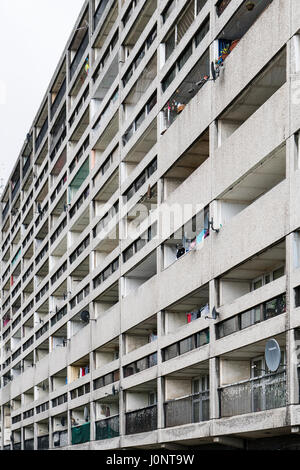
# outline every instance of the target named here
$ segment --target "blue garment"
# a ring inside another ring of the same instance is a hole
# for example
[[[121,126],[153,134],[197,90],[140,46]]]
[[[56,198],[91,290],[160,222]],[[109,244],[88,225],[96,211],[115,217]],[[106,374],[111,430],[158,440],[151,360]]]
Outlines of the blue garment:
[[[196,239],[196,243],[198,244],[201,243],[204,238],[205,232],[204,228],[198,235]]]

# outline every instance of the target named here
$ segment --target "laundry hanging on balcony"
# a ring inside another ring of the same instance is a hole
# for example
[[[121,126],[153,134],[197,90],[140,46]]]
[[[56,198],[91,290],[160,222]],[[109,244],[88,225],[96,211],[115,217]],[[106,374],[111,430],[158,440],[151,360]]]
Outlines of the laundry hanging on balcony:
[[[89,63],[89,58],[87,58],[85,62],[85,71],[88,76],[89,73],[90,66]]]
[[[80,444],[82,443],[89,442],[90,440],[90,423],[87,423],[80,426],[72,428],[72,445]]]

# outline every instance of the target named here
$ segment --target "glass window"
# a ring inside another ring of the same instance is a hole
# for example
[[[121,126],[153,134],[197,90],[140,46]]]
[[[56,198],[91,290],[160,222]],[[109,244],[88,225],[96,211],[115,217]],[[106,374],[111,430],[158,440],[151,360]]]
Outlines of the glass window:
[[[192,43],[190,43],[185,49],[181,55],[180,56],[178,60],[178,67],[180,71],[184,65],[192,54]]]
[[[210,339],[209,336],[209,329],[205,330],[198,333],[197,332],[196,339],[196,346],[197,348],[202,346],[208,344]]]
[[[149,356],[149,368],[154,366],[157,365],[157,353],[155,353]]]
[[[286,311],[286,297],[287,296],[283,295],[265,303],[265,319],[271,318],[282,313]]]
[[[135,364],[133,364],[135,363],[131,364],[125,367],[124,372],[124,377],[128,377],[136,373],[135,370]]]
[[[136,366],[136,371],[137,373],[141,371],[146,370],[148,367],[148,357],[142,359],[137,361]]]
[[[178,347],[177,343],[174,344],[168,347],[164,350],[164,361],[167,361],[173,358],[177,357],[178,353]]]
[[[194,349],[195,347],[194,340],[194,336],[187,338],[179,342],[179,347],[180,355],[190,351]]]
[[[208,17],[202,24],[196,34],[195,39],[195,43],[196,47],[200,44],[208,32],[209,30],[210,25],[210,21],[209,16]]]
[[[175,28],[174,28],[171,33],[168,37],[165,42],[165,60],[167,61],[168,59],[171,55],[175,48]]]
[[[138,116],[135,121],[135,128],[136,130],[140,127],[142,123],[145,119],[145,110],[143,110]]]
[[[177,44],[179,43],[193,22],[195,18],[194,1],[195,0],[190,0],[188,6],[179,20],[177,24]]]
[[[273,271],[273,280],[275,280],[283,276],[284,276],[284,267],[281,267]]]
[[[162,83],[162,89],[164,93],[175,78],[176,74],[176,68],[174,65],[170,70],[169,72],[163,80]]]
[[[237,331],[238,331],[238,317],[236,316],[234,317],[229,319],[225,321],[218,325],[218,334],[219,338],[221,338],[231,334]]]
[[[123,254],[124,262],[128,261],[134,254],[134,246],[132,245],[126,250],[125,250]]]
[[[197,16],[199,12],[200,12],[207,2],[207,0],[197,0],[196,5],[196,10]]]
[[[171,0],[167,5],[162,14],[163,22],[164,23],[165,23],[175,7],[175,0]]]
[[[253,284],[253,290],[255,290],[261,287],[262,287],[263,284],[262,279],[262,278],[259,279],[254,281]]]

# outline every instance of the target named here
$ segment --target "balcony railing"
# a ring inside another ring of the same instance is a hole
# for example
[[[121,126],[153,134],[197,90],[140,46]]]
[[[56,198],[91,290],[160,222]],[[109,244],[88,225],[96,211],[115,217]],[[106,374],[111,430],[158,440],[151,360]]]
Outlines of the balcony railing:
[[[34,439],[29,439],[24,441],[24,450],[34,450]]]
[[[102,420],[95,423],[96,429],[96,440],[102,440],[114,438],[119,436],[119,415],[105,419]]]
[[[157,429],[157,405],[153,405],[148,407],[131,412],[126,413],[126,435],[135,434],[145,432],[149,432]]]
[[[45,435],[45,436],[38,437],[38,450],[45,450],[49,449],[49,435]]]
[[[164,404],[165,422],[165,427],[173,427],[187,424],[192,423],[196,423],[209,420],[209,390],[204,392],[195,394],[178,399],[167,402]]]
[[[70,67],[70,80],[72,79],[74,75],[88,45],[89,41],[89,32],[87,31],[75,55]]]
[[[54,447],[63,447],[68,445],[68,431],[67,430],[63,431],[53,432],[53,443]]]
[[[237,415],[262,411],[278,408],[286,406],[287,399],[286,388],[286,371],[273,374],[270,374],[238,383],[226,386],[219,389],[220,413],[221,417],[229,417]]]

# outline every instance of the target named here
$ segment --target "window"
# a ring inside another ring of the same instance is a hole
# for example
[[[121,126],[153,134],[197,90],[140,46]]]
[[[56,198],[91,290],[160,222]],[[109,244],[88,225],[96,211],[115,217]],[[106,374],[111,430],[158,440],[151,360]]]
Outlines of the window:
[[[163,23],[165,23],[171,14],[174,9],[176,5],[175,0],[171,0],[167,5],[162,14]]]
[[[284,276],[285,271],[285,267],[284,266],[280,266],[274,270],[261,276],[260,277],[255,279],[252,283],[252,290],[255,290],[281,277]]]
[[[123,252],[123,261],[126,262],[135,254],[140,251],[143,247],[155,237],[157,233],[157,225],[156,223],[152,226],[145,232]]]
[[[196,13],[198,16],[199,12],[200,12],[207,2],[207,0],[196,0]]]
[[[179,56],[178,63],[178,69],[181,70],[184,65],[192,54],[192,43],[190,43],[185,49],[181,55]]]
[[[220,324],[219,325],[219,338],[229,335],[239,330],[238,323],[238,317],[236,316],[227,320],[226,320]]]
[[[209,343],[209,329],[206,329],[195,334],[187,338],[169,346],[163,350],[163,361],[167,361],[176,357],[176,356],[184,354],[190,351]]]
[[[239,314],[235,316],[216,325],[217,337],[219,339],[238,331],[281,314],[286,311],[286,294],[283,294],[277,297],[259,305],[248,311]]]
[[[300,286],[299,286],[294,289],[295,295],[295,307],[299,307],[300,305]]]
[[[204,38],[209,31],[210,23],[210,17],[208,16],[204,22],[202,24],[196,34],[195,39],[195,44],[197,48],[198,46]]]
[[[243,329],[260,322],[262,318],[261,317],[261,307],[259,306],[241,314],[241,329]]]

